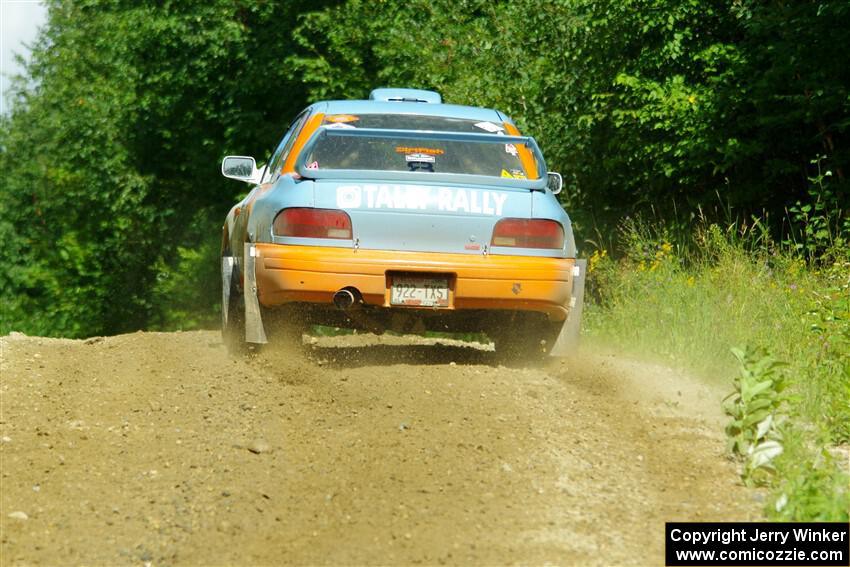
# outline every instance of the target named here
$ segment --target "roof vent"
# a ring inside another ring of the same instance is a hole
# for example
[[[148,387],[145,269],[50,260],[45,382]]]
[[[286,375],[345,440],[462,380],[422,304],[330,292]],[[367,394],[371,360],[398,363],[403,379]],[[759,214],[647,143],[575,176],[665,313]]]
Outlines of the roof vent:
[[[369,100],[388,102],[414,102],[436,104],[442,103],[441,95],[437,92],[424,90],[396,88],[379,88],[371,91]]]

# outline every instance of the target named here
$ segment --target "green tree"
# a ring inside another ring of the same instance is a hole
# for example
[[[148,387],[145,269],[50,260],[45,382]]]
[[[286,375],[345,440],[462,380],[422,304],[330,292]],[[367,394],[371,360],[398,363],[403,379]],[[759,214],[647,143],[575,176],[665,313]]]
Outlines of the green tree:
[[[169,312],[191,306],[211,314],[218,294],[216,253],[221,221],[241,187],[219,177],[219,159],[228,152],[266,154],[291,118],[306,102],[296,75],[282,63],[291,49],[290,27],[308,2],[217,1],[141,2],[95,0],[67,2],[48,3],[48,22],[33,50],[26,76],[17,82],[11,94],[12,112],[0,125],[0,165],[4,172],[0,187],[2,262],[11,268],[0,273],[0,332],[15,329],[31,333],[75,336],[118,332],[160,325],[181,326]],[[174,284],[174,277],[186,284],[183,288]]]

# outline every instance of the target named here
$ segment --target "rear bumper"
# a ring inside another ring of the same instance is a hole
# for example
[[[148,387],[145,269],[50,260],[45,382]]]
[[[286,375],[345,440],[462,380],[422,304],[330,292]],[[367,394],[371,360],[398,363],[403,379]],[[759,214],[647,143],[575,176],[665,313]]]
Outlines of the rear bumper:
[[[449,282],[449,310],[479,309],[522,310],[545,313],[552,321],[563,321],[568,314],[575,260],[554,258],[358,250],[344,248],[269,244],[256,244],[256,277],[259,302],[267,308],[291,302],[323,303],[331,305],[334,292],[351,285],[360,291],[366,304],[377,307],[415,309],[411,307],[390,306],[390,284],[393,274],[402,273],[446,274]]]

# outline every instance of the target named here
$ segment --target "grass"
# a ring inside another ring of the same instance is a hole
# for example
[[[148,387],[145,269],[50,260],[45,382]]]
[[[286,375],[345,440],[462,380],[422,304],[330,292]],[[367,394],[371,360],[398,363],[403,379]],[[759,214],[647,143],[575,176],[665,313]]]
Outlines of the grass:
[[[769,474],[758,474],[759,482],[773,487],[774,495],[766,513],[772,518],[792,520],[828,519],[847,520],[850,503],[847,477],[826,448],[850,443],[850,247],[842,237],[830,239],[830,248],[805,257],[798,248],[774,244],[757,222],[747,227],[707,225],[696,229],[687,242],[673,242],[664,228],[627,220],[619,233],[624,256],[614,262],[605,251],[597,250],[590,259],[589,297],[585,328],[589,342],[601,342],[636,355],[650,355],[732,389],[733,378],[739,374],[742,362],[732,355],[731,348],[750,349],[783,362],[783,382],[788,384],[781,411],[786,415],[774,415],[783,452],[770,462]],[[745,475],[749,469],[745,462],[741,465]]]

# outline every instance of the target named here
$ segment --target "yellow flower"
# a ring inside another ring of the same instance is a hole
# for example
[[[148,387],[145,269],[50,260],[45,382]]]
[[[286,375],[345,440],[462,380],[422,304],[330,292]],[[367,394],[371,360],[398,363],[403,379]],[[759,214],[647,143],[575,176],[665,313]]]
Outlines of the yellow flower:
[[[588,273],[593,272],[596,268],[600,261],[607,256],[607,251],[603,249],[602,251],[596,250],[590,258],[588,264]]]

